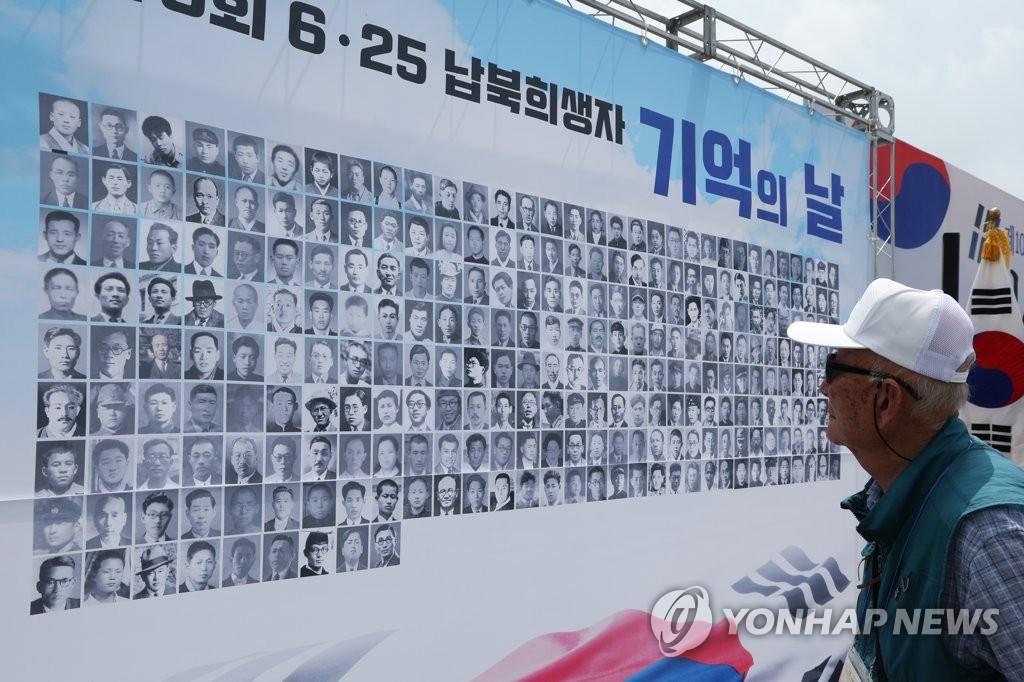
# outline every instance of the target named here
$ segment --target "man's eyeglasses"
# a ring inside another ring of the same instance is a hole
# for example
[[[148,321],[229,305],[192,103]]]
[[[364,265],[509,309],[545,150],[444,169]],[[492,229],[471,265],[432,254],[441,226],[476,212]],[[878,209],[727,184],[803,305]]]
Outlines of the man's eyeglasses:
[[[868,376],[878,380],[891,379],[904,389],[912,397],[916,400],[921,400],[922,396],[906,381],[894,375],[887,373],[841,363],[836,361],[837,352],[832,352],[826,357],[825,372],[825,381],[830,384],[832,383],[837,374],[844,373]]]

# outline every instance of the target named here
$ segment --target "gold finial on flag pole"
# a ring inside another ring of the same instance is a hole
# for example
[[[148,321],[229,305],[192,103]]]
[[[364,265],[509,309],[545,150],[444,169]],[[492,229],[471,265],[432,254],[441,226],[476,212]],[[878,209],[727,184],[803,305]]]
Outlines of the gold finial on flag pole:
[[[1010,264],[1010,245],[1008,233],[998,226],[1001,215],[1001,210],[994,206],[988,210],[983,225],[985,240],[982,247],[981,259],[989,261],[997,261],[1001,256],[1007,268]]]

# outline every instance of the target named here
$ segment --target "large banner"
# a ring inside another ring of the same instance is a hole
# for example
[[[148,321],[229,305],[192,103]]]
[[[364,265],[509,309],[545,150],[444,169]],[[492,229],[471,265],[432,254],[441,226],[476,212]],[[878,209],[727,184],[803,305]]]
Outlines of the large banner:
[[[9,626],[8,666],[42,677],[152,674],[179,679],[334,674],[467,679],[488,669],[527,639],[649,611],[668,590],[700,585],[715,606],[765,607],[796,614],[851,604],[858,549],[851,522],[837,507],[863,475],[827,438],[828,402],[817,393],[827,349],[790,343],[784,329],[794,320],[839,321],[867,284],[867,143],[863,135],[625,32],[550,2],[312,2],[123,0],[78,6],[5,6],[4,248],[9,396],[2,411],[9,473],[0,482],[8,568],[0,602]],[[794,641],[745,633],[735,650],[752,654],[751,678],[830,673],[850,634]],[[511,678],[540,663],[529,652],[494,674]]]

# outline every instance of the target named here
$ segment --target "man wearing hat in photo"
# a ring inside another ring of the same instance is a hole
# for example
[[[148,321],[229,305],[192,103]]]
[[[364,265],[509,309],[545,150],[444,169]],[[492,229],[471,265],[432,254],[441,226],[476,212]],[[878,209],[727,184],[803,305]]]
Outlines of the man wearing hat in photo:
[[[93,401],[95,413],[90,430],[91,435],[106,436],[125,435],[133,432],[134,416],[134,400],[127,386],[123,384],[103,384],[99,388]]]
[[[453,303],[459,302],[459,275],[461,266],[449,261],[442,261],[437,265],[438,281],[438,289],[437,300],[442,302]]]
[[[696,395],[687,395],[686,400],[686,426],[702,426],[700,406],[700,397]]]
[[[195,150],[195,155],[188,157],[188,169],[221,177],[225,175],[225,168],[221,160],[221,144],[216,134],[207,127],[197,127],[191,132]]]
[[[35,502],[35,524],[37,532],[36,554],[57,554],[81,551],[81,525],[82,507],[71,498],[63,497],[51,498]]]
[[[190,326],[224,328],[224,317],[223,313],[215,309],[216,302],[224,298],[216,292],[212,281],[200,279],[192,282],[192,296],[186,296],[186,301],[192,303],[193,308],[185,317],[184,324]]]
[[[318,389],[305,403],[305,407],[312,418],[313,422],[312,432],[320,432],[337,431],[337,425],[332,425],[331,421],[337,410],[337,404],[325,389]]]
[[[884,610],[888,619],[856,637],[843,673],[862,680],[893,679],[1004,679],[1017,676],[1024,667],[1024,524],[1024,472],[998,452],[972,437],[956,413],[968,398],[967,376],[975,358],[972,322],[955,300],[939,291],[921,291],[883,278],[871,283],[843,325],[796,321],[787,328],[790,339],[837,349],[827,357],[821,391],[829,399],[827,436],[834,443],[846,446],[871,477],[864,489],[841,503],[858,518],[858,532],[870,543],[865,551],[857,620],[864,624],[868,608]],[[941,638],[893,633],[897,610],[944,609],[946,613],[972,613],[999,607],[992,631],[948,632],[946,619],[941,621]]]
[[[573,317],[568,320],[568,340],[565,350],[571,352],[577,352],[581,353],[585,350],[581,345],[583,323],[581,319],[577,317]]]
[[[134,595],[132,599],[140,599],[158,597],[175,594],[176,590],[174,583],[167,580],[171,566],[172,561],[163,548],[157,545],[143,549],[139,555],[139,569],[136,574],[142,580],[144,587]]]
[[[530,351],[521,351],[519,356],[517,382],[518,380],[518,388],[533,389],[539,388],[539,374],[540,368],[534,352]]]
[[[487,204],[487,200],[483,191],[476,185],[470,185],[465,200],[465,210],[464,221],[479,224],[487,224],[488,220]]]

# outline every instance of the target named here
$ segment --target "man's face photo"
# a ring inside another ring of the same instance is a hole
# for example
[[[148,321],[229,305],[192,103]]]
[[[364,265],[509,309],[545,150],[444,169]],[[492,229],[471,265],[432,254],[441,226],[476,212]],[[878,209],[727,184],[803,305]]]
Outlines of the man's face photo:
[[[143,573],[141,577],[146,586],[148,592],[156,594],[163,594],[167,577],[169,573],[170,567],[168,563],[151,570]]]
[[[75,461],[75,456],[70,450],[54,450],[48,456],[42,470],[43,476],[47,480],[49,489],[54,492],[63,492],[70,488],[78,471],[78,467]]]
[[[496,193],[495,200],[495,205],[498,216],[501,220],[507,219],[510,211],[510,199],[504,192]]]
[[[233,521],[235,530],[247,530],[258,526],[260,515],[260,505],[255,491],[247,486],[236,490],[232,496],[229,511]]]
[[[394,291],[398,284],[398,280],[401,268],[399,261],[396,257],[388,255],[378,259],[377,274],[380,285],[385,289]]]
[[[278,149],[271,160],[273,174],[280,185],[286,186],[291,182],[294,177],[298,167],[297,157],[288,150],[284,149]]]
[[[259,206],[259,201],[257,195],[251,188],[242,186],[235,192],[235,205],[237,209],[239,217],[246,222],[252,222],[256,217]]]
[[[193,140],[195,146],[196,154],[202,164],[207,165],[212,164],[218,161],[219,153],[219,145],[214,135],[200,137]]]
[[[318,441],[311,444],[309,448],[309,458],[311,471],[317,476],[321,476],[328,470],[332,457],[332,450],[329,443]],[[289,465],[287,471],[291,470]],[[278,449],[275,448],[275,454]]]
[[[290,374],[294,366],[295,356],[296,349],[291,344],[285,343],[277,344],[274,350],[275,365],[278,373],[285,375]],[[276,406],[277,403],[277,396],[275,395],[272,401]]]
[[[123,169],[114,167],[106,168],[105,174],[100,178],[102,183],[111,197],[118,198],[123,197],[131,187],[132,182]]]
[[[511,247],[511,238],[506,232],[502,231],[495,238],[495,244],[496,250],[499,260],[503,261],[508,258]]]
[[[246,379],[252,375],[256,368],[259,358],[259,354],[258,349],[246,344],[239,346],[237,350],[233,354],[233,364],[236,371],[242,379]]]
[[[186,574],[193,584],[197,587],[202,588],[206,586],[215,574],[216,570],[216,558],[213,552],[207,549],[201,549],[193,554],[192,558],[187,560],[186,569]]]
[[[291,513],[294,507],[294,499],[292,493],[288,490],[282,490],[274,493],[272,502],[275,518],[284,521],[291,517]]]
[[[63,219],[51,219],[46,224],[44,230],[44,236],[50,253],[55,257],[61,259],[67,258],[73,251],[81,236],[80,232],[72,221]]]
[[[216,470],[217,464],[217,457],[216,450],[213,443],[207,440],[199,440],[192,445],[188,455],[189,461],[194,478],[201,481],[209,480]]]
[[[297,251],[291,244],[285,243],[278,243],[274,248],[272,256],[272,264],[277,275],[280,280],[287,282],[291,281],[298,265],[300,261]]]
[[[510,306],[512,297],[512,288],[504,278],[498,278],[493,281],[492,286],[496,296],[502,304],[507,307]]]
[[[148,137],[153,146],[164,158],[171,159],[176,156],[176,147],[172,137],[168,132],[162,130],[158,133]]]
[[[494,450],[494,462],[497,468],[505,468],[510,461],[512,455],[513,447],[512,438],[506,434],[501,434],[497,439]]]
[[[101,240],[104,258],[112,261],[116,261],[122,258],[131,245],[131,240],[128,228],[123,222],[116,220],[110,220],[102,227]]]
[[[306,512],[318,521],[322,521],[333,514],[334,510],[334,497],[331,493],[331,489],[322,483],[318,483],[311,490],[306,499]]]
[[[531,314],[526,314],[521,317],[519,322],[520,340],[521,347],[535,347],[537,342],[538,334],[538,324],[535,316]],[[532,280],[527,281],[532,282]]]
[[[62,609],[74,590],[76,581],[75,570],[72,566],[56,565],[48,568],[37,586],[37,590],[40,594],[43,604],[49,608]]]
[[[172,518],[172,513],[167,504],[161,501],[155,501],[148,506],[143,514],[142,523],[148,537],[157,538],[161,538],[164,534]]]
[[[80,356],[81,350],[74,337],[68,334],[58,334],[44,344],[42,352],[54,374],[66,374],[74,370]]]
[[[53,553],[59,551],[73,541],[80,531],[81,525],[79,519],[68,516],[59,516],[61,517],[47,519],[42,527],[42,533],[48,552]]]
[[[368,268],[368,262],[365,254],[357,251],[353,251],[346,254],[344,264],[344,269],[350,286],[355,287],[361,287],[365,285]]]
[[[61,195],[68,195],[77,192],[78,169],[75,162],[68,158],[63,156],[57,156],[52,160],[49,175],[50,178],[57,193]]]
[[[161,206],[165,206],[170,203],[174,196],[176,191],[174,182],[171,177],[162,172],[155,172],[150,175],[148,186],[148,190],[150,195],[155,203]]]
[[[285,327],[291,326],[295,322],[296,312],[296,301],[290,292],[284,291],[274,295],[273,312],[274,317],[280,326]]]
[[[282,539],[275,539],[272,543],[268,555],[268,562],[273,573],[283,575],[288,572],[294,559],[294,550],[291,543]]]
[[[240,481],[247,478],[256,472],[257,464],[257,455],[253,444],[247,439],[238,439],[232,446],[230,461]]]
[[[437,497],[440,509],[447,512],[453,508],[457,498],[458,487],[454,476],[445,476],[437,483]]]
[[[193,255],[195,260],[201,267],[206,268],[211,267],[219,252],[219,241],[215,235],[207,233],[201,233],[193,239]]]
[[[362,240],[368,227],[368,223],[365,213],[361,210],[356,209],[349,212],[347,219],[347,224],[349,236],[353,239],[358,240]]]
[[[245,144],[236,144],[234,150],[234,156],[236,163],[244,176],[253,176],[259,169],[259,157],[256,148],[251,145]]]
[[[120,554],[116,556],[108,555],[96,558],[90,572],[92,577],[90,589],[92,596],[100,600],[113,597],[122,585],[125,567],[124,556]]]
[[[78,105],[73,102],[61,99],[53,102],[49,119],[57,131],[62,135],[69,138],[76,133],[82,124],[81,113]]]
[[[315,402],[309,409],[310,413],[315,425],[318,430],[325,430],[329,427],[332,410],[329,404],[322,400]],[[316,448],[324,448],[328,450],[328,462],[330,455],[329,451],[330,447],[323,443],[317,443],[311,446],[311,451]],[[323,471],[318,471],[319,475]]]
[[[232,574],[239,577],[247,577],[255,562],[255,552],[252,546],[247,543],[241,542],[236,542],[232,548],[230,559],[232,570]]]
[[[309,567],[314,571],[318,571],[323,567],[324,561],[329,551],[329,542],[319,542],[308,546],[305,552],[308,562]]]
[[[214,372],[220,359],[220,354],[218,346],[213,337],[205,335],[193,339],[191,346],[191,357],[196,368],[201,374],[206,375]]]
[[[357,522],[361,520],[364,503],[364,495],[361,489],[357,487],[351,487],[344,495],[343,505],[345,509],[346,516],[350,521]]]
[[[214,500],[208,496],[203,495],[194,497],[192,501],[185,510],[185,514],[191,526],[193,533],[198,537],[204,537],[210,532],[216,517],[216,509]]]
[[[119,449],[115,447],[108,447],[93,452],[94,468],[100,482],[106,487],[112,489],[118,487],[125,481],[128,470],[128,460],[125,454]]]
[[[281,201],[274,201],[274,213],[279,224],[286,230],[292,230],[297,212],[293,202]]]
[[[174,255],[176,251],[176,244],[172,243],[168,229],[150,229],[147,238],[147,254],[152,264],[163,264],[170,260]]]
[[[296,408],[296,401],[290,393],[283,391],[278,391],[272,395],[272,407],[275,423],[282,425],[290,424]]]

